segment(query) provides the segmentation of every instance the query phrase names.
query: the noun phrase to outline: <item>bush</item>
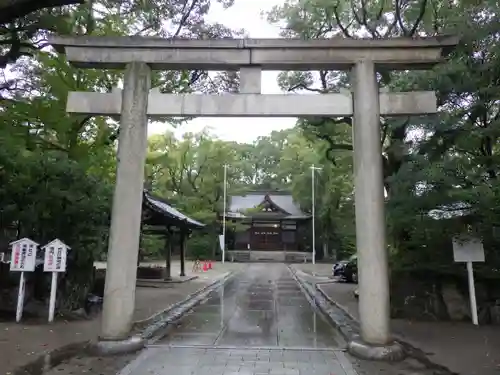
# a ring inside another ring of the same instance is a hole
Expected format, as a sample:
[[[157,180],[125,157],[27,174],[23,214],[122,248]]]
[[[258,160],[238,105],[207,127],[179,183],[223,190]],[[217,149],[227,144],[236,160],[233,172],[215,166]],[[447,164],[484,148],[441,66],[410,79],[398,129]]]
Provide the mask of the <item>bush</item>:
[[[55,152],[28,152],[21,154],[10,154],[0,150],[0,203],[3,208],[2,217],[2,226],[11,227],[14,222],[19,231],[18,237],[28,237],[43,245],[57,237],[71,247],[69,255],[67,272],[60,282],[58,287],[61,291],[58,295],[60,309],[71,310],[82,306],[93,281],[93,262],[96,257],[105,251],[109,222],[110,197],[112,189],[110,184],[89,175],[83,166],[68,158],[66,154]],[[48,288],[43,296],[37,296],[42,300],[48,297]],[[40,280],[34,280],[43,284],[43,274]],[[8,238],[9,243],[17,238]]]
[[[188,240],[187,252],[186,256],[190,259],[194,259],[207,260],[211,258],[213,253],[214,246],[220,246],[214,241],[217,240],[218,242],[218,239],[209,234],[197,234]]]

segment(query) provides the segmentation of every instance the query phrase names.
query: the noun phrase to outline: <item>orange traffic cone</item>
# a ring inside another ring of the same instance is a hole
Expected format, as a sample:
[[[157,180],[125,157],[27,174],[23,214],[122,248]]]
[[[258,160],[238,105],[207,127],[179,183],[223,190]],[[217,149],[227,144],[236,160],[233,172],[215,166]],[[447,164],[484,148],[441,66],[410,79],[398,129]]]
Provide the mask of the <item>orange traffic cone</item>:
[[[208,268],[207,263],[208,262],[204,261],[203,266],[203,270],[204,272],[208,271]]]
[[[211,271],[212,267],[212,262],[210,259],[208,262],[208,269],[210,269]]]

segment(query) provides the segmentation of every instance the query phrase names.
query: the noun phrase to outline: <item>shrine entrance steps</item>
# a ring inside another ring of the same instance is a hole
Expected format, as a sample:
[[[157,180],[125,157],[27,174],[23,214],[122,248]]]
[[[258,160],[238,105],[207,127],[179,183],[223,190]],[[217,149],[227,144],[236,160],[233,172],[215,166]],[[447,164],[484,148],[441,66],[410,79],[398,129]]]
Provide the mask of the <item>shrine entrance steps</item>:
[[[227,253],[227,259],[233,262],[264,262],[287,263],[302,263],[311,262],[312,258],[311,253],[292,251],[285,251],[277,250],[271,251],[249,250],[229,250]]]

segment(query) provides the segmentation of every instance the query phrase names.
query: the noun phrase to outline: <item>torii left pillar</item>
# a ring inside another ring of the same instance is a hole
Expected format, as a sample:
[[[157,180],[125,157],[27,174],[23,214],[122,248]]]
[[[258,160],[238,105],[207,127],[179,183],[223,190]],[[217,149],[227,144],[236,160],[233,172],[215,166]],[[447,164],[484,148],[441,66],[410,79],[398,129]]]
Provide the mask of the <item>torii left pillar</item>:
[[[135,302],[136,270],[140,233],[145,164],[147,145],[147,112],[148,98],[151,82],[151,69],[147,64],[140,62],[130,62],[126,67],[122,97],[118,158],[115,189],[113,199],[108,255],[101,334],[99,339],[103,342],[127,342],[132,325]],[[116,345],[108,350],[115,351],[119,350]]]

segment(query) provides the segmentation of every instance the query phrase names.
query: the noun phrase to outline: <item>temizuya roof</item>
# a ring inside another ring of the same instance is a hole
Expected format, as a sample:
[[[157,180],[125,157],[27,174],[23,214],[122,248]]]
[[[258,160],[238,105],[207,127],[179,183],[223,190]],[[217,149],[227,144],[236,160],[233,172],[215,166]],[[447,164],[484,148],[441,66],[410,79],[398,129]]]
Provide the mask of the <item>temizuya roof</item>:
[[[172,225],[177,226],[181,226],[193,228],[201,228],[205,227],[205,225],[185,215],[159,198],[152,196],[148,191],[144,190],[143,205],[155,212],[163,216],[168,220],[172,222]]]

